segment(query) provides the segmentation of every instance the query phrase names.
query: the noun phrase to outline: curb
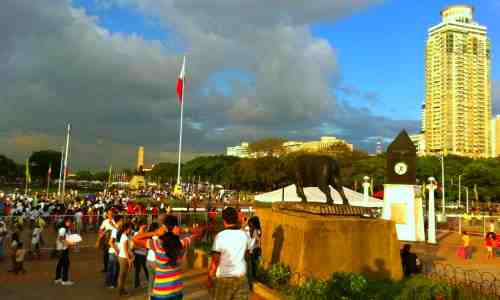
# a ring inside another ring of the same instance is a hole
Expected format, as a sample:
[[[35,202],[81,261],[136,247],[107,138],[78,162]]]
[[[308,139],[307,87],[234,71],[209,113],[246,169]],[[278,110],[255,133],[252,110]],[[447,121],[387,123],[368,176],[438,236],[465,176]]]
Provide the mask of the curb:
[[[263,284],[258,282],[254,282],[253,285],[253,293],[260,297],[265,299],[268,300],[286,300],[286,298],[278,292],[268,287]]]

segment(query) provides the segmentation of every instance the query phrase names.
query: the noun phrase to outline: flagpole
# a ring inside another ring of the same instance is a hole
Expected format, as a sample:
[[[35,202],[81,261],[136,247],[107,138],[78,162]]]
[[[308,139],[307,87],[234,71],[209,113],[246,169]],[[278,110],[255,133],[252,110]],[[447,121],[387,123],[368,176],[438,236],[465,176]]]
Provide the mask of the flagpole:
[[[182,87],[181,100],[181,114],[180,118],[179,137],[178,158],[177,180],[177,189],[175,190],[182,191],[181,186],[181,177],[180,179],[181,171],[181,159],[182,147],[183,125],[183,119],[184,103],[185,85],[185,61],[186,59],[184,55],[183,60],[183,62],[181,72]]]
[[[26,179],[25,182],[25,194],[27,197],[28,193],[28,189],[29,181],[31,181],[29,170],[29,159],[27,159],[25,169],[26,167],[25,174]]]
[[[67,127],[66,144],[64,162],[63,178],[62,187],[62,199],[64,199],[65,195],[65,186],[66,182],[67,166],[68,159],[69,145],[70,135],[71,125],[68,123]]]
[[[61,149],[60,166],[58,182],[58,189],[57,196],[59,197],[61,194],[62,175],[63,171],[63,166],[64,150],[64,146],[62,146]]]
[[[49,196],[50,180],[51,174],[51,165],[49,165],[49,169],[47,177],[47,190],[46,194],[48,198]]]

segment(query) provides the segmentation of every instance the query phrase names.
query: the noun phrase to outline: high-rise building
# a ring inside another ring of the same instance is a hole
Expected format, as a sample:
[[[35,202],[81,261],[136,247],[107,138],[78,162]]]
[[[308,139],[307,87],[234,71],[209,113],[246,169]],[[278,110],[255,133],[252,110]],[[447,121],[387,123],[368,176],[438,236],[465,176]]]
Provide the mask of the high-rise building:
[[[425,102],[424,102],[421,107],[421,133],[425,133],[426,120],[425,109]]]
[[[416,148],[418,157],[419,156],[424,156],[425,154],[426,145],[425,144],[425,137],[423,133],[421,133],[417,134],[409,135],[410,139],[414,144]]]
[[[491,122],[491,134],[492,138],[491,141],[492,157],[500,157],[500,115],[495,115],[497,116],[493,118]]]
[[[141,166],[143,169],[144,165],[144,147],[142,146],[140,146],[138,150],[137,159],[137,170],[140,170]]]
[[[490,127],[491,115],[490,42],[487,36],[487,28],[478,24],[473,18],[474,8],[467,5],[452,5],[441,11],[442,21],[429,29],[426,48],[425,79],[426,83],[425,100],[425,133],[426,153],[430,154],[437,153],[452,154],[473,157],[489,157],[491,153]]]

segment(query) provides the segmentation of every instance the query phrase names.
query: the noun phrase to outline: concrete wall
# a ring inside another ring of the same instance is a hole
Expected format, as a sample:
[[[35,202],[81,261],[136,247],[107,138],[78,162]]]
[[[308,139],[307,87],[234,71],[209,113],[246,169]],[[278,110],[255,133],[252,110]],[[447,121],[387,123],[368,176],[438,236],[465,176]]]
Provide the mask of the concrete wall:
[[[397,280],[402,279],[402,273],[398,242],[394,222],[380,219],[369,219],[342,217],[326,217],[302,213],[282,212],[277,212],[267,208],[258,208],[257,212],[263,227],[263,263],[268,265],[280,262],[291,267],[294,272],[323,279],[327,278],[334,272],[351,272],[360,273],[373,278],[387,278]],[[295,281],[302,276],[296,276]]]

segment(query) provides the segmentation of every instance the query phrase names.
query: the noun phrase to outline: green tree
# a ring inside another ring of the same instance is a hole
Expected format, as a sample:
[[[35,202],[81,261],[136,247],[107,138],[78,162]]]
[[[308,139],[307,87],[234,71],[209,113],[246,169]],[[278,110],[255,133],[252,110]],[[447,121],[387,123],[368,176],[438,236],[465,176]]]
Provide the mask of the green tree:
[[[3,177],[3,180],[8,181],[13,180],[18,177],[21,177],[23,173],[22,170],[23,170],[23,166],[19,165],[12,160],[3,155],[0,155],[0,182]]]
[[[60,166],[61,152],[57,151],[49,150],[43,150],[41,151],[33,152],[29,158],[30,166],[31,177],[38,179],[46,180],[48,172],[49,166],[51,166],[53,180],[59,172]]]
[[[76,180],[85,180],[89,181],[94,180],[94,176],[93,175],[90,171],[84,170],[80,170],[75,173]]]

